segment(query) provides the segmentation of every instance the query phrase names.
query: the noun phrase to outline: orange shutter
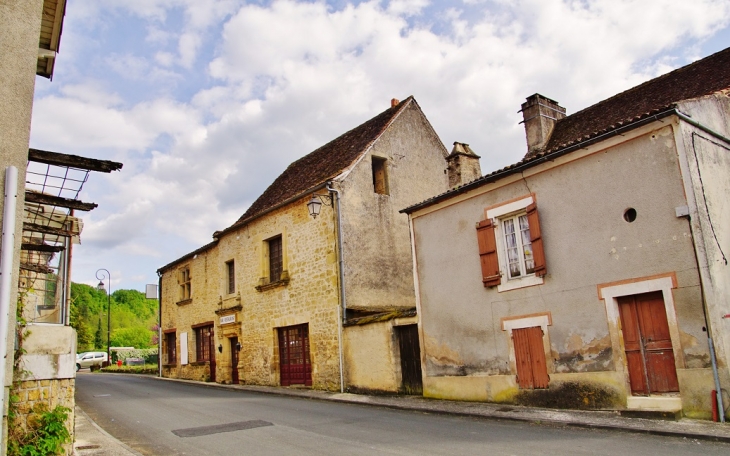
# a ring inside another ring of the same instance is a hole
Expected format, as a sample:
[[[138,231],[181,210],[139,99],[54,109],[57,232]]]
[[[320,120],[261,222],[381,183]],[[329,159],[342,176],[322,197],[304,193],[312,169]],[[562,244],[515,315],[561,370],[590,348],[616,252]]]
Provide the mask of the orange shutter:
[[[496,245],[495,230],[491,220],[487,219],[482,221],[477,224],[477,233],[483,281],[484,287],[491,287],[499,285],[501,281]]]
[[[534,259],[535,275],[539,277],[546,275],[546,264],[543,244],[537,208],[535,202],[526,207],[527,214]]]

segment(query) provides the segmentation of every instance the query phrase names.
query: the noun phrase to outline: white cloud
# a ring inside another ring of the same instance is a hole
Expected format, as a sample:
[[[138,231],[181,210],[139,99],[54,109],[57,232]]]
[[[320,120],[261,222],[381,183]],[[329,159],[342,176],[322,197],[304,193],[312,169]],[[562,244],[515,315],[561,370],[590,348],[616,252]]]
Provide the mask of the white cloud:
[[[232,223],[290,162],[389,107],[389,99],[414,95],[448,148],[453,141],[467,141],[481,157],[485,173],[519,159],[526,152],[518,108],[527,96],[537,92],[559,101],[571,113],[697,57],[700,42],[729,24],[730,4],[714,0],[641,2],[626,0],[557,1],[535,0],[449,3],[417,1],[371,1],[335,8],[324,3],[278,0],[262,5],[224,0],[120,0],[99,3],[79,0],[68,14],[83,14],[90,20],[142,21],[147,33],[144,48],[123,50],[106,62],[127,78],[99,81],[86,78],[62,85],[57,93],[42,93],[35,104],[32,143],[52,150],[82,152],[125,162],[124,170],[109,176],[93,176],[85,191],[100,205],[88,218],[76,274],[92,267],[92,260],[121,262],[126,277],[140,276],[140,268],[153,269],[211,240],[211,233]],[[79,59],[98,59],[103,50],[89,45],[100,28],[91,26],[69,41]],[[164,80],[166,85],[141,101],[130,101],[128,94]],[[214,57],[204,59],[206,46],[216,51]]]

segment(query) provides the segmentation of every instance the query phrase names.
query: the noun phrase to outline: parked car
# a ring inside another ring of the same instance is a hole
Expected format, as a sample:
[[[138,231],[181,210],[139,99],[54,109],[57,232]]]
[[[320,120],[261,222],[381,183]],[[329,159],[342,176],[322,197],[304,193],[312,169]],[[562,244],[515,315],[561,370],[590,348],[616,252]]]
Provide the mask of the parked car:
[[[108,361],[108,356],[106,352],[85,352],[77,355],[76,368],[76,372],[83,368],[89,368],[93,370],[93,368],[99,368]]]

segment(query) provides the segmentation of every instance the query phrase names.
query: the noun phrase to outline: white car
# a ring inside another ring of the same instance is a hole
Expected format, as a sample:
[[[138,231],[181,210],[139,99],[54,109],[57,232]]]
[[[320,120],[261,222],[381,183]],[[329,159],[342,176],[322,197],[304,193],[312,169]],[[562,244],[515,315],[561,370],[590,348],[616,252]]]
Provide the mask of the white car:
[[[77,354],[76,368],[76,372],[83,368],[90,368],[94,367],[98,368],[102,367],[103,363],[106,363],[108,359],[108,356],[106,352],[86,352]]]

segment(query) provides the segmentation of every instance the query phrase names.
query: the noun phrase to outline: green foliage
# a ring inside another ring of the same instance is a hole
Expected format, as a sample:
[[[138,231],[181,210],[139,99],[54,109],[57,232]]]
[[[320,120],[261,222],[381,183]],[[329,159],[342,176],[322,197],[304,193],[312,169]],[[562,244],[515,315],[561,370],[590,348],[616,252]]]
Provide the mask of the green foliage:
[[[76,329],[78,351],[106,350],[108,330],[107,326],[109,305],[111,305],[111,333],[109,337],[112,346],[133,346],[137,348],[146,348],[151,346],[154,334],[150,329],[157,323],[158,304],[156,300],[148,300],[143,293],[135,290],[115,290],[109,298],[106,292],[85,284],[71,283],[71,326]],[[92,337],[92,330],[95,326],[96,330]]]
[[[153,332],[144,327],[135,326],[131,327],[118,329],[113,331],[111,338],[111,343],[112,347],[123,347],[150,348]]]
[[[66,427],[66,421],[71,410],[62,406],[57,406],[51,411],[45,403],[35,405],[27,420],[27,428],[23,429],[18,422],[17,416],[15,412],[9,418],[7,455],[12,456],[34,456],[57,455],[64,453],[63,445],[72,441],[69,431]]]
[[[116,352],[116,359],[124,361],[128,358],[144,358],[146,362],[152,364],[157,362],[158,348],[154,346],[154,348],[132,350],[128,350],[120,351]]]
[[[155,364],[146,364],[142,366],[134,366],[122,365],[121,367],[114,364],[107,367],[101,369],[102,372],[116,373],[139,374],[158,374],[158,366]]]

